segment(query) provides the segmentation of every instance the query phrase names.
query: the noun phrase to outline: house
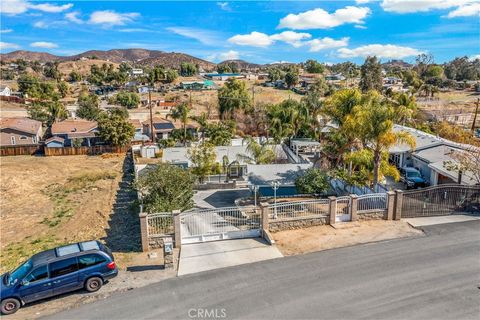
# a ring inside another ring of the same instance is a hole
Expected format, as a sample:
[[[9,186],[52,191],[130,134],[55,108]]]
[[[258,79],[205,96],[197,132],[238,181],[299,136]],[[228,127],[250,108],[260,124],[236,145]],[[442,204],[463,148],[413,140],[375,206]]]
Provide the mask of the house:
[[[181,82],[180,84],[180,88],[184,90],[209,90],[217,88],[213,81],[209,80],[205,80],[203,81],[191,81]]]
[[[132,141],[149,141],[150,139],[150,137],[144,134],[143,130],[143,126],[142,122],[138,119],[128,119],[129,123],[133,125],[135,129],[135,133],[133,139],[132,137]]]
[[[225,81],[229,79],[236,78],[234,79],[246,78],[246,76],[238,73],[207,73],[209,74],[204,74],[204,77],[208,78],[208,79],[220,81]]]
[[[154,131],[154,136],[158,139],[168,139],[168,138],[170,134],[175,128],[174,124],[170,121],[162,118],[156,117],[152,119]],[[151,135],[150,124],[150,120],[147,120],[142,123],[143,125],[143,133],[150,137]]]
[[[395,77],[384,77],[383,80],[383,87],[384,89],[388,89],[390,88],[391,90],[396,92],[403,91],[403,83],[402,79]]]
[[[39,121],[24,117],[14,117],[10,118],[0,118],[1,141],[0,146],[10,146],[21,145],[19,146],[37,145],[41,138],[43,133],[42,127],[42,123]]]
[[[9,97],[11,94],[11,89],[7,86],[0,86],[0,96],[5,96]]]
[[[338,74],[332,74],[325,76],[325,80],[330,83],[338,83],[338,82],[346,80],[346,76],[345,78],[341,73],[336,73]]]
[[[97,136],[98,129],[97,126],[97,122],[81,119],[69,119],[53,123],[51,129],[51,133],[53,137],[59,137],[63,139],[63,147],[70,147],[74,145],[75,141],[79,141],[82,146],[91,146],[96,144],[100,142],[100,140]],[[57,143],[61,140],[58,139],[54,141]]]
[[[139,86],[137,90],[138,92],[138,93],[142,94],[150,92],[149,91],[149,87],[147,86],[140,86],[140,88]]]
[[[137,68],[133,68],[131,71],[131,75],[134,76],[144,75],[143,74],[143,69]]]
[[[450,163],[455,163],[456,161],[453,154],[461,152],[467,152],[472,146],[458,143],[432,135],[416,129],[399,125],[394,125],[394,132],[407,132],[416,140],[416,147],[412,150],[408,145],[402,144],[397,144],[389,150],[389,161],[399,167],[414,167],[418,169],[426,180],[432,185],[436,185],[446,183],[456,183],[460,180],[464,184],[475,184],[471,173],[467,172],[460,173],[456,170],[452,169]],[[461,174],[462,179],[458,179]]]
[[[65,141],[66,140],[62,138],[57,136],[53,136],[46,140],[45,141],[45,146],[49,148],[59,148],[64,147]]]

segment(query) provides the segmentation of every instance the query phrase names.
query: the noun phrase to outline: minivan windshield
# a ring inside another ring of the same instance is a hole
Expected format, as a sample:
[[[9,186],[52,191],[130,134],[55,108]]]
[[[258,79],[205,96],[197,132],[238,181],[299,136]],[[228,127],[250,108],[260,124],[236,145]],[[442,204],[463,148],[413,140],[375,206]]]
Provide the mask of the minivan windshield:
[[[416,177],[421,177],[421,176],[418,172],[414,171],[410,171],[412,172],[407,172],[407,177],[411,177],[409,178]]]
[[[27,261],[12,272],[8,274],[8,278],[6,282],[7,285],[12,285],[20,281],[32,270],[33,264],[31,260],[27,260]]]

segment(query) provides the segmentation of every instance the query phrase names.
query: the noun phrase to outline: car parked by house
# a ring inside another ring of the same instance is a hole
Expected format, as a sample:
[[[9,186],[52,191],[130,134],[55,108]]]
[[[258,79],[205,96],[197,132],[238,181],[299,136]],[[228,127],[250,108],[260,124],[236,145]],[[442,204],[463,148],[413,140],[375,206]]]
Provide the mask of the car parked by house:
[[[407,189],[414,189],[426,187],[429,186],[427,182],[421,174],[420,171],[415,168],[411,167],[404,167],[400,169],[401,181],[405,183]]]
[[[118,273],[111,250],[103,244],[97,241],[87,241],[63,246],[37,253],[13,271],[3,274],[0,280],[1,314],[13,314],[22,306],[28,303],[84,288],[89,292],[96,292],[109,279],[115,277]]]

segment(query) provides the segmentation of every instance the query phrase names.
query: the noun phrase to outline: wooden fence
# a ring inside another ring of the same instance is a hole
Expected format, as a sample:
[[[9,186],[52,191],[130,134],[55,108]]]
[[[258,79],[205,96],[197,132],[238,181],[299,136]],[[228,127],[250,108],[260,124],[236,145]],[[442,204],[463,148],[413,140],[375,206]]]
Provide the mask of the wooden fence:
[[[57,156],[78,155],[99,155],[105,153],[125,153],[129,150],[130,146],[117,146],[101,145],[103,146],[79,147],[69,147],[53,148],[45,147],[44,152],[45,156]]]
[[[43,146],[22,146],[16,145],[18,146],[4,146],[0,147],[0,156],[10,156],[27,155],[31,155],[43,153]]]

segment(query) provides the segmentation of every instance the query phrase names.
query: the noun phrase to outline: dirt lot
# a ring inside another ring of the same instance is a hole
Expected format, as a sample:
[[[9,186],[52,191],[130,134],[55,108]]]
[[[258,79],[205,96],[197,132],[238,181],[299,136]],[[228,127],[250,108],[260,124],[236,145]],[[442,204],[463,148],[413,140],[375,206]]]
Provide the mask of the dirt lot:
[[[277,246],[284,255],[291,255],[300,254],[347,246],[358,244],[397,238],[423,235],[422,231],[410,227],[406,222],[398,221],[372,220],[373,221],[356,222],[351,224],[351,227],[336,229],[329,225],[311,227],[303,229],[282,231],[272,234]]]

